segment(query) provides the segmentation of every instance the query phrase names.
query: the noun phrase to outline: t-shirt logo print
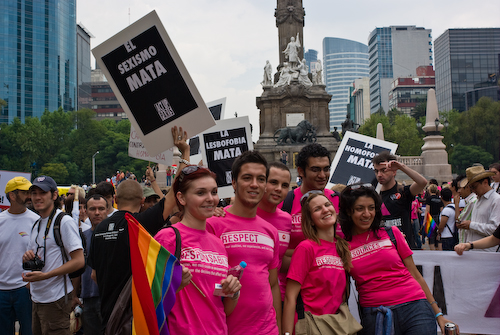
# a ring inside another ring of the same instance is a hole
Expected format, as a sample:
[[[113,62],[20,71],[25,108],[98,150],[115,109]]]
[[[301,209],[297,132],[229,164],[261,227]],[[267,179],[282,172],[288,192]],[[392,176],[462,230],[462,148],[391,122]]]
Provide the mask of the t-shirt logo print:
[[[175,115],[175,114],[167,99],[166,98],[154,104],[156,110],[161,120],[164,121],[169,118]]]

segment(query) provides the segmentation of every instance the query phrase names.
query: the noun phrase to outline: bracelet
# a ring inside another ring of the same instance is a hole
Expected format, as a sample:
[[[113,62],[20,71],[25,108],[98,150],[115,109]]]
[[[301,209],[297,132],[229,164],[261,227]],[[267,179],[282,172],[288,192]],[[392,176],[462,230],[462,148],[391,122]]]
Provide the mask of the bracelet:
[[[435,304],[433,303],[438,304],[437,301],[434,301],[430,303],[430,305]]]
[[[237,300],[239,298],[240,292],[241,291],[236,291],[238,292],[235,292],[231,298],[233,300]]]
[[[474,244],[470,242],[469,241],[470,246],[469,250],[475,249],[474,248]]]
[[[151,183],[156,181],[156,179],[152,179],[154,180],[150,180]]]
[[[444,313],[440,312],[436,314],[435,316],[436,320],[439,316],[443,316],[443,314]]]
[[[181,163],[185,163],[183,164],[188,165],[191,163],[189,161],[184,159],[180,159],[179,162]]]

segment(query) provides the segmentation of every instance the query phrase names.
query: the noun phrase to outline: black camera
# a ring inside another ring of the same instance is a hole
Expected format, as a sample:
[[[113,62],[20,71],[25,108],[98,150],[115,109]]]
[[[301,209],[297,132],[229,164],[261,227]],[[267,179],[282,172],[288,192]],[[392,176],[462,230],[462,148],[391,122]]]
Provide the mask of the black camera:
[[[30,261],[23,262],[23,269],[26,270],[37,271],[41,271],[45,265],[45,262],[40,259],[36,254],[35,257],[33,260],[28,260]]]

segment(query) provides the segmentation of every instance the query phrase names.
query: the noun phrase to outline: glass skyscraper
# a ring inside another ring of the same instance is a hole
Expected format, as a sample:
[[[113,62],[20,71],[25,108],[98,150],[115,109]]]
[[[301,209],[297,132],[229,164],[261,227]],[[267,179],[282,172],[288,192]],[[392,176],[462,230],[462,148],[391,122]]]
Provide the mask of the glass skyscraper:
[[[464,111],[471,107],[477,100],[473,95],[479,95],[481,88],[488,90],[481,95],[489,96],[494,100],[499,100],[498,93],[498,76],[500,65],[500,28],[473,28],[469,29],[448,29],[435,40],[436,84],[436,97],[439,111],[448,111],[452,109]],[[466,98],[469,99],[466,105]]]
[[[386,113],[389,109],[388,96],[391,84],[394,79],[400,77],[409,77],[414,76],[417,67],[422,66],[432,65],[432,43],[431,30],[420,27],[412,26],[391,26],[373,29],[368,38],[369,59],[370,95],[370,107],[371,113],[375,113],[382,107]]]
[[[318,51],[317,51],[313,49],[307,49],[309,50],[304,53],[304,57],[306,60],[306,64],[308,67],[310,73],[312,72],[311,63],[317,62]]]
[[[42,1],[26,0],[2,0],[0,4],[0,97],[7,105],[1,107],[0,122],[11,122],[17,116],[24,122],[25,117],[40,117],[45,110],[53,111],[61,107],[67,111],[75,109],[77,103],[76,24],[76,0],[46,0]]]
[[[341,127],[341,123],[345,120],[347,112],[347,105],[350,99],[350,88],[355,79],[369,76],[368,58],[368,47],[364,44],[354,41],[340,38],[327,37],[323,39],[323,70],[325,77],[326,91],[333,96],[328,106],[330,113],[330,128],[333,132],[334,127]]]

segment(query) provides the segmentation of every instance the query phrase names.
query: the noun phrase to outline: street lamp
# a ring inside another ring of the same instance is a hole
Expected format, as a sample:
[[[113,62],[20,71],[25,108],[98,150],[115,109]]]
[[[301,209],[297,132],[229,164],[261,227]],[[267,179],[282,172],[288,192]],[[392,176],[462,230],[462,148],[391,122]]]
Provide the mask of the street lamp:
[[[91,184],[95,184],[95,157],[98,153],[99,155],[99,151],[95,151],[97,152],[92,156],[92,163],[93,173],[92,171],[93,179],[93,183]]]
[[[438,118],[435,119],[436,132],[438,132],[438,129],[440,122]]]

